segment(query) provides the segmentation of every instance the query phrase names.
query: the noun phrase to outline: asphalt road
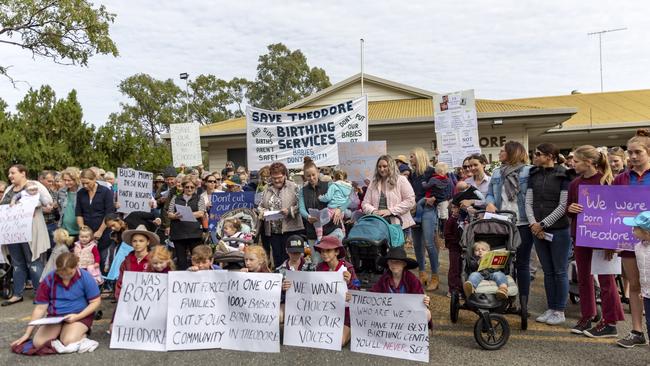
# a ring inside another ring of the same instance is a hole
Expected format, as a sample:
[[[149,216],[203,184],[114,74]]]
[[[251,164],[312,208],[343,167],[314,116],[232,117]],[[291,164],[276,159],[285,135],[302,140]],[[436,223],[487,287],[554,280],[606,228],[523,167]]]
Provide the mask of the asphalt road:
[[[636,347],[632,349],[624,349],[616,346],[613,339],[593,339],[570,334],[569,330],[579,317],[579,305],[569,305],[566,325],[553,327],[535,323],[534,318],[544,310],[545,298],[540,270],[533,284],[530,303],[531,314],[528,331],[521,331],[519,317],[512,315],[507,316],[512,330],[509,342],[500,351],[484,351],[474,341],[473,328],[477,315],[462,310],[458,323],[452,324],[449,319],[449,300],[446,296],[446,277],[441,278],[442,282],[441,289],[432,295],[432,309],[434,328],[433,335],[430,339],[430,364],[451,365],[619,365],[650,365],[650,347]],[[25,303],[0,308],[0,365],[96,365],[193,365],[243,365],[247,364],[266,365],[392,365],[422,364],[403,360],[353,353],[347,347],[341,352],[328,351],[282,346],[280,354],[256,353],[219,350],[169,352],[165,353],[118,350],[109,350],[109,337],[106,333],[114,305],[107,301],[103,301],[104,319],[95,322],[91,338],[100,342],[99,348],[94,353],[35,357],[30,357],[12,354],[9,349],[9,343],[21,335],[31,314],[33,294],[28,290]],[[630,315],[626,306],[626,322],[619,324],[619,335],[626,335],[630,328]],[[441,255],[441,273],[447,273],[447,253],[443,251]]]

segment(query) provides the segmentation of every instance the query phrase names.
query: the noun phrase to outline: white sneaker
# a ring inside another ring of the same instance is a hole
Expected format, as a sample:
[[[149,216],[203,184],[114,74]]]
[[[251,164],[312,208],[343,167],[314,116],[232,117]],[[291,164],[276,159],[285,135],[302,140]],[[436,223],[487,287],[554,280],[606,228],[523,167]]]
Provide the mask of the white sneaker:
[[[552,311],[552,313],[548,318],[546,321],[546,324],[551,325],[558,325],[564,323],[566,320],[565,315],[563,311]]]
[[[93,352],[98,346],[98,342],[87,338],[84,338],[80,343],[79,347],[78,352],[79,353]]]
[[[68,345],[63,345],[61,341],[57,339],[51,342],[52,347],[60,354],[70,353],[74,353],[78,351],[79,350],[80,342],[75,342]]]
[[[542,314],[536,318],[536,322],[545,323],[554,311],[550,309],[548,309]]]

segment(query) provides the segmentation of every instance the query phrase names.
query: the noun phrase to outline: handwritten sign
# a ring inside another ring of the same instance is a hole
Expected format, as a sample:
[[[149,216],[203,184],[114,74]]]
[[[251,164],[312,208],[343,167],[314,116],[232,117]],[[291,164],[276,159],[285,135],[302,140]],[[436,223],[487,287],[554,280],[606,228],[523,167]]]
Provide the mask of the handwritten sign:
[[[180,167],[181,165],[190,166],[197,166],[202,164],[202,160],[199,125],[198,123],[179,123],[170,125],[170,129],[173,163],[174,167]]]
[[[423,303],[423,295],[407,294],[390,294],[350,291],[352,298],[350,302],[351,324],[351,351],[356,352],[419,361],[429,363],[429,342],[426,311],[426,307]]]
[[[386,141],[369,141],[365,142],[338,142],[339,168],[348,174],[348,180],[356,182],[363,186],[364,185],[364,179],[368,179],[372,180],[375,170],[378,157],[386,154]]]
[[[633,217],[643,211],[650,210],[650,187],[638,186],[608,186],[584,185],[579,187],[579,204],[583,206],[583,213],[578,215],[576,229],[576,245],[587,247],[620,250],[634,250],[634,245],[639,241],[633,236],[632,228],[623,224],[623,217]]]
[[[168,274],[126,271],[124,274],[122,287],[111,334],[110,348],[155,351],[166,351],[166,329],[168,288],[167,284]]]
[[[228,277],[227,314],[225,321],[228,331],[224,336],[224,342],[222,348],[226,349],[259,352],[280,352],[279,316],[282,275],[274,273],[249,273],[227,272]]]
[[[195,272],[175,271],[169,272],[169,282],[168,286],[169,294],[167,313],[167,337],[166,342],[167,350],[189,350],[221,348],[228,332],[227,319],[229,283],[228,272],[224,271],[208,271]]]
[[[117,172],[118,197],[119,209],[116,211],[128,214],[135,211],[149,211],[153,188],[153,173],[128,169],[118,168]]]
[[[473,89],[443,94],[434,96],[433,104],[434,108],[434,125],[439,153],[438,160],[447,163],[451,167],[460,167],[464,158],[472,154],[481,152],[480,142],[478,133],[477,114]]]
[[[22,199],[20,202],[12,206],[8,205],[0,205],[0,245],[5,244],[22,243],[32,241],[32,227],[34,211],[38,203],[38,200]]]
[[[284,345],[307,347],[334,350],[340,351],[345,314],[345,297],[347,289],[341,272],[312,272],[288,271],[285,278],[291,282],[291,286],[286,293],[284,324]]]
[[[223,214],[229,211],[240,208],[255,208],[255,192],[223,192],[221,193],[212,193],[211,198],[211,205],[209,213],[209,229],[213,230]]]

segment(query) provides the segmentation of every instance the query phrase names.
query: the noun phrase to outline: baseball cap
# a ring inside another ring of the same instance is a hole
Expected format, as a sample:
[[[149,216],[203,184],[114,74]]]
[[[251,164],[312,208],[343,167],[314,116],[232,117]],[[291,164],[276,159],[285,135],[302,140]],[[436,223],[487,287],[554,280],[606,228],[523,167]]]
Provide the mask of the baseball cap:
[[[286,251],[289,253],[304,253],[305,249],[305,245],[303,236],[298,235],[291,235],[287,240],[286,244],[285,245]]]
[[[640,213],[635,217],[627,217],[623,218],[623,223],[628,226],[638,227],[646,231],[650,231],[650,211],[645,211]]]

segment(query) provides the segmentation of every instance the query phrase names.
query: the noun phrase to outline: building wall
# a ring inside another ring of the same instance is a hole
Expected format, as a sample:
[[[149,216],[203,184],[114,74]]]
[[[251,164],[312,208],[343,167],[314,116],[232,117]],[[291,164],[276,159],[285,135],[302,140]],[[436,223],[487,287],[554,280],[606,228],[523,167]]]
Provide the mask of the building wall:
[[[227,160],[227,150],[235,148],[246,148],[245,136],[223,139],[216,141],[208,141],[208,151],[209,171],[215,171],[223,169]]]

